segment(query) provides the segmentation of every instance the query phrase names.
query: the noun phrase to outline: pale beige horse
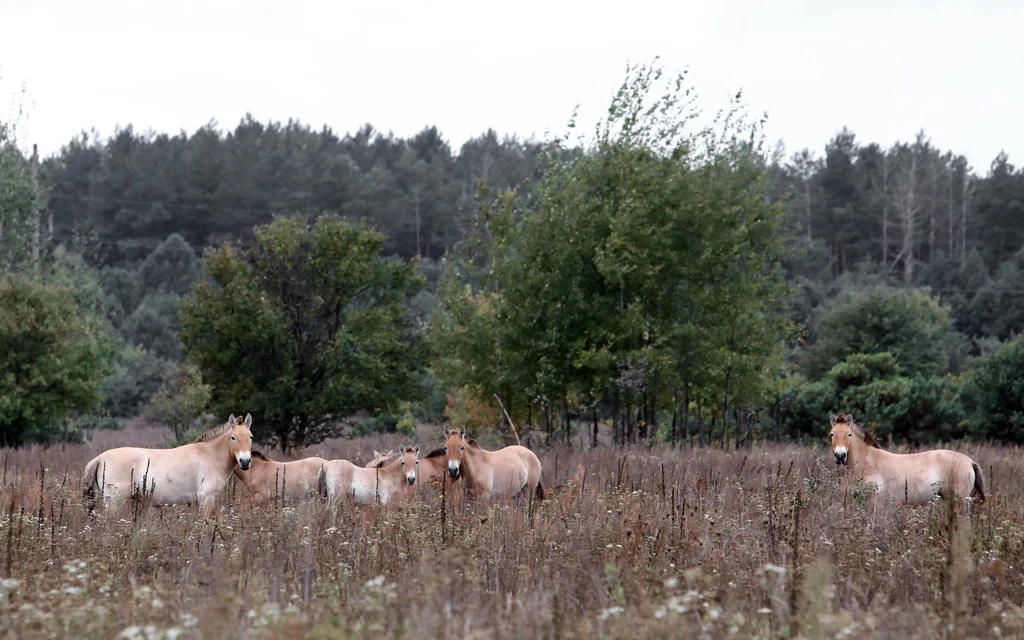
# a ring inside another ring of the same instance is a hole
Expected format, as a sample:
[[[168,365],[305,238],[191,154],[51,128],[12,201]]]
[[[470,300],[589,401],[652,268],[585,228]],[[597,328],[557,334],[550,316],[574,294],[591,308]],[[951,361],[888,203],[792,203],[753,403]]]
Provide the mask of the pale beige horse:
[[[370,503],[379,502],[385,505],[401,491],[406,483],[406,479],[400,459],[377,468],[360,467],[347,460],[337,459],[326,462],[318,477],[318,492],[333,500],[345,495],[357,503]]]
[[[831,448],[835,462],[853,472],[854,477],[875,486],[878,494],[894,500],[911,504],[926,504],[937,496],[953,494],[961,498],[974,498],[980,503],[985,501],[985,480],[980,466],[969,457],[961,453],[946,449],[933,450],[910,454],[897,454],[878,448],[869,435],[846,414],[831,415]]]
[[[154,504],[162,505],[198,502],[205,514],[210,512],[215,497],[225,486],[237,466],[246,471],[251,465],[251,415],[237,418],[232,414],[226,423],[211,429],[197,438],[195,442],[168,449],[156,449],[124,447],[107,450],[94,458],[86,465],[82,478],[82,488],[87,498],[95,497],[97,489],[106,506],[118,503],[133,495],[145,496]]]
[[[389,450],[383,454],[374,449],[373,453],[374,457],[365,466],[365,468],[375,468],[383,466],[394,456],[393,450]]]
[[[483,498],[498,496],[517,496],[524,493],[528,497],[545,498],[541,482],[541,463],[531,450],[519,445],[511,445],[496,451],[485,450],[466,438],[465,428],[460,430],[452,429],[447,431],[445,445],[447,468],[450,477],[454,479],[463,478],[476,495]]]
[[[315,456],[294,461],[282,462],[271,460],[259,451],[253,450],[251,467],[246,471],[241,471],[239,467],[234,468],[235,475],[246,487],[250,493],[263,499],[275,499],[279,496],[289,499],[299,499],[317,495],[319,474],[327,460]]]

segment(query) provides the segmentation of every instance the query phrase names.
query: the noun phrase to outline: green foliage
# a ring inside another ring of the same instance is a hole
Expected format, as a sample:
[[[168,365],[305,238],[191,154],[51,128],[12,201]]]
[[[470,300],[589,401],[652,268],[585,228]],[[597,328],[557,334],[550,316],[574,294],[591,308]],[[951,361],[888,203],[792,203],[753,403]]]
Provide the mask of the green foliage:
[[[212,404],[217,413],[247,411],[260,416],[261,441],[290,447],[313,443],[338,433],[340,420],[362,409],[375,413],[392,410],[415,394],[423,360],[421,342],[403,311],[405,303],[421,282],[414,265],[380,257],[384,238],[365,224],[351,225],[332,215],[323,215],[310,224],[298,216],[276,218],[272,223],[257,228],[255,245],[243,251],[227,244],[203,256],[209,279],[197,283],[193,298],[182,303],[182,339],[188,356],[214,384]]]
[[[696,113],[682,77],[673,80],[662,98],[649,97],[660,80],[661,70],[636,67],[615,98],[593,142],[580,157],[551,162],[536,190],[522,197],[506,192],[491,204],[486,191],[474,231],[459,262],[449,266],[442,287],[442,304],[433,336],[439,370],[451,384],[482,400],[497,392],[521,414],[539,399],[561,407],[570,392],[594,397],[611,392],[625,405],[646,406],[646,398],[657,396],[670,403],[674,391],[684,385],[710,403],[757,402],[770,387],[788,326],[780,307],[785,290],[781,261],[786,249],[780,232],[784,221],[781,209],[766,203],[767,178],[757,141],[758,127],[745,124],[738,109],[708,130],[691,130]],[[646,420],[655,420],[656,406]]]
[[[62,429],[60,422],[73,412],[86,412],[97,408],[102,400],[102,387],[105,376],[112,370],[109,363],[114,353],[114,345],[99,319],[75,298],[85,294],[67,285],[37,282],[22,274],[9,274],[0,278],[0,441],[7,446],[16,446],[29,441],[45,441],[57,435]]]
[[[806,437],[813,440],[827,433],[829,413],[842,411],[851,414],[877,437],[918,442],[954,439],[963,436],[964,412],[961,403],[961,381],[951,376],[904,376],[893,355],[884,351],[878,354],[855,354],[835,365],[824,379],[809,383],[801,376],[790,377],[775,397],[772,409],[776,428],[783,434],[793,437]]]
[[[146,296],[123,322],[121,328],[122,335],[129,344],[141,346],[162,358],[173,361],[180,359],[181,345],[177,334],[180,329],[180,297],[173,293],[155,293]]]
[[[182,362],[171,369],[152,399],[154,417],[168,426],[174,434],[173,446],[177,446],[186,443],[189,439],[189,432],[192,426],[202,415],[211,398],[212,392],[210,385],[203,383],[200,370],[190,363]]]
[[[30,253],[30,247],[32,226],[36,219],[33,213],[37,203],[30,176],[28,162],[8,136],[2,122],[0,122],[0,274],[5,272],[28,260]]]
[[[1024,429],[1024,338],[1019,337],[999,348],[995,353],[980,359],[975,370],[966,383],[963,395],[971,435],[980,438],[988,438],[1004,442],[1020,442]]]
[[[890,353],[906,376],[935,375],[955,368],[963,358],[964,341],[952,326],[948,310],[923,291],[898,289],[881,286],[844,292],[824,315],[820,340],[809,349],[806,360],[808,377],[817,377],[854,354]]]
[[[146,405],[159,387],[171,366],[167,361],[138,346],[123,346],[114,364],[114,371],[105,381],[103,385],[104,400],[102,406],[102,411],[105,415],[116,418],[132,418],[141,415]]]

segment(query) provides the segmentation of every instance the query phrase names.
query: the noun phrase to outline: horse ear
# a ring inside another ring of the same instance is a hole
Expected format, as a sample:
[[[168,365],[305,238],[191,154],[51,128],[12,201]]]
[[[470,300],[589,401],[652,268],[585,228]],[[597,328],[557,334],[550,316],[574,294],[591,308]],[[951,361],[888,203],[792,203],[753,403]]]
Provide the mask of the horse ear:
[[[420,445],[416,445],[414,449],[414,454],[417,459],[419,457],[420,449]]]
[[[252,423],[252,418],[251,414],[247,413],[245,417],[245,419],[244,423],[247,428],[250,428]]]
[[[382,454],[375,449],[374,448],[373,453],[374,458],[380,458]]]
[[[834,413],[830,413],[830,423],[832,427],[834,427],[836,423],[836,419],[837,417]]]
[[[231,424],[232,426],[236,422],[234,414],[230,414],[226,422],[226,424]]]
[[[464,426],[460,428],[460,435],[464,440],[466,437],[466,430]]]

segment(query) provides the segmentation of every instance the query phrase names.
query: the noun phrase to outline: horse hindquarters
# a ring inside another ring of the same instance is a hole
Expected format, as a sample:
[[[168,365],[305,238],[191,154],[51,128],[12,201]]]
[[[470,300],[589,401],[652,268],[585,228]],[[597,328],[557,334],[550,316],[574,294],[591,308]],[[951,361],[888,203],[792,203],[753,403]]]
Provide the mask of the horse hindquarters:
[[[973,491],[978,494],[978,503],[981,504],[985,502],[986,498],[986,482],[981,467],[976,462],[972,461],[971,463],[974,474]]]

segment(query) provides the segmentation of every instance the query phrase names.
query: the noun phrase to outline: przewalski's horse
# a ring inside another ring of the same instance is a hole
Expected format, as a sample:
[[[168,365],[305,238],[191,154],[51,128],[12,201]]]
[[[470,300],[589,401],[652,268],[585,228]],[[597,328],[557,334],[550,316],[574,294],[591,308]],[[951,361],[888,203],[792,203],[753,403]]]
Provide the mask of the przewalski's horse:
[[[338,459],[327,461],[320,472],[318,479],[318,492],[331,500],[344,495],[359,503],[370,503],[379,502],[386,505],[407,483],[400,459],[377,468],[360,467],[347,460]]]
[[[259,451],[253,450],[251,468],[242,472],[238,466],[234,470],[234,474],[252,494],[264,499],[272,499],[282,495],[287,499],[299,499],[317,495],[319,473],[328,460],[316,457],[312,457],[294,461],[282,462],[271,460]]]
[[[519,445],[511,445],[496,451],[489,451],[481,448],[474,442],[466,439],[464,429],[451,429],[446,431],[445,449],[448,475],[454,479],[463,478],[470,489],[480,497],[505,496],[517,496],[524,493],[529,497],[545,498],[541,482],[541,463],[531,450]]]
[[[935,497],[952,493],[961,498],[977,497],[979,504],[985,500],[985,481],[980,466],[969,457],[961,453],[946,449],[934,450],[910,454],[898,454],[879,449],[871,437],[847,414],[831,415],[831,449],[835,462],[852,471],[855,477],[875,486],[880,495],[911,504],[925,504]]]
[[[446,456],[444,448],[436,449],[423,458],[418,457],[420,446],[414,447],[405,447],[401,454],[406,464],[404,468],[408,484],[415,484],[428,485],[438,481],[444,481],[447,465]]]
[[[365,468],[375,468],[383,466],[394,456],[393,450],[389,450],[385,453],[378,452],[377,450],[373,451],[374,456],[372,460],[365,465]]]
[[[94,498],[97,489],[105,504],[110,505],[123,500],[136,493],[148,496],[153,504],[172,504],[198,502],[204,513],[209,514],[215,497],[224,487],[236,467],[247,470],[251,463],[251,414],[237,418],[232,414],[225,424],[212,428],[197,438],[195,442],[169,449],[156,449],[124,447],[107,450],[94,458],[85,467],[82,479],[82,487],[86,498]]]

